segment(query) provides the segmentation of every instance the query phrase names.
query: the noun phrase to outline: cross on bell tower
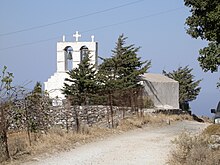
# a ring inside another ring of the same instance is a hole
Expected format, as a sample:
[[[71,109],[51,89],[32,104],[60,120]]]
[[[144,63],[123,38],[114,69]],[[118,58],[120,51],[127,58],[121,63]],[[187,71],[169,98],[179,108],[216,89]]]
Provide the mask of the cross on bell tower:
[[[78,42],[79,37],[81,37],[81,36],[78,32],[77,30],[75,35],[74,33],[73,36],[74,37],[76,38],[76,42]]]
[[[90,63],[96,66],[97,66],[98,62],[98,42],[95,41],[94,36],[91,36],[91,40],[89,41],[78,41],[81,36],[77,30],[73,36],[75,39],[75,41],[66,41],[64,34],[62,40],[59,42],[57,42],[57,69],[55,73],[44,83],[45,87],[45,90],[47,90],[49,94],[50,98],[57,100],[57,98],[62,99],[60,100],[65,99],[65,97],[62,93],[63,85],[65,81],[66,78],[69,78],[69,75],[67,73],[69,70],[77,68],[83,59],[85,54],[89,52],[90,59]]]

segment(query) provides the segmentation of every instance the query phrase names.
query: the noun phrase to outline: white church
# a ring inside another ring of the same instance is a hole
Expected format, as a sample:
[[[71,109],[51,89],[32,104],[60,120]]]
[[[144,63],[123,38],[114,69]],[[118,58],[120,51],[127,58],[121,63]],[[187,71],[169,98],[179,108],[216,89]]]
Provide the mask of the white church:
[[[55,100],[61,100],[65,99],[64,95],[62,93],[61,89],[62,89],[64,85],[64,81],[68,76],[67,71],[76,68],[83,58],[85,54],[89,51],[90,53],[91,59],[91,63],[96,65],[97,67],[98,59],[98,43],[94,41],[94,37],[92,34],[91,39],[91,40],[87,42],[80,42],[79,39],[81,36],[78,32],[77,30],[76,33],[72,35],[75,39],[75,41],[66,41],[64,35],[62,42],[57,42],[57,68],[56,72],[44,83],[45,92],[46,90],[49,94],[50,98],[54,99]]]
[[[53,105],[58,105],[62,104],[62,100],[66,98],[62,93],[61,89],[62,89],[64,85],[64,81],[68,76],[67,71],[76,68],[83,58],[86,53],[90,52],[91,59],[91,63],[97,66],[98,64],[98,43],[94,41],[94,37],[92,34],[90,41],[86,42],[80,42],[79,39],[81,36],[77,31],[73,36],[75,39],[75,41],[65,41],[65,36],[63,36],[62,42],[57,42],[57,69],[55,73],[47,80],[49,81],[44,82],[45,91],[49,93],[50,98],[53,99]],[[155,108],[160,109],[179,109],[179,84],[178,82],[167,77],[161,74],[147,73],[143,75],[143,83],[145,90],[146,95],[150,97],[154,104]]]

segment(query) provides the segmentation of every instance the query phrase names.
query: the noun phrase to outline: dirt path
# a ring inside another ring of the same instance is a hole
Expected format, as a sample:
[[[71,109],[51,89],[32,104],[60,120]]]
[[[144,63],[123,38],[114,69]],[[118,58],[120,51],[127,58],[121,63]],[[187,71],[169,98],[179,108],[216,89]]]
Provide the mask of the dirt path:
[[[47,158],[41,159],[39,161],[26,163],[29,165],[104,165],[113,165],[117,164],[124,165],[135,165],[150,164],[163,165],[165,164],[172,146],[171,140],[172,140],[185,129],[192,132],[196,132],[200,131],[205,128],[207,124],[189,121],[178,122],[178,123],[158,128],[148,128],[140,129],[128,132],[121,135],[114,136],[101,141],[96,142],[84,145],[68,152],[60,153]]]

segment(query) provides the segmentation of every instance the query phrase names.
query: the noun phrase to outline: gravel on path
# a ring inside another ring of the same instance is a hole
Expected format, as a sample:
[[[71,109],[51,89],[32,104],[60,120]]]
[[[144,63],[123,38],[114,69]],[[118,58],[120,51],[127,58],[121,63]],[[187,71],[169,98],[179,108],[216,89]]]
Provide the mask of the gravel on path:
[[[120,165],[152,165],[150,164],[159,165],[165,165],[167,161],[170,152],[173,146],[171,140],[174,140],[179,134],[185,130],[191,132],[199,132],[209,125],[206,123],[200,123],[193,121],[182,121],[170,125],[153,128],[148,127],[127,132],[120,135],[110,137],[103,140],[83,145],[72,150],[67,152],[63,152],[43,158],[37,158],[36,161],[25,163],[27,165]]]

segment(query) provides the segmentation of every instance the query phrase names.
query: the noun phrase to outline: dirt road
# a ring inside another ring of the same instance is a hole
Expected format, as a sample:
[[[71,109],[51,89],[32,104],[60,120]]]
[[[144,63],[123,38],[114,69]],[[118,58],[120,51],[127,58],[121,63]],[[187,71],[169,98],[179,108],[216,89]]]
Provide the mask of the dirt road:
[[[104,140],[84,145],[70,151],[69,152],[59,153],[50,157],[42,159],[42,158],[35,162],[30,162],[26,165],[114,165],[118,164],[123,165],[152,165],[150,164],[159,165],[165,165],[170,151],[173,145],[171,142],[174,138],[184,130],[187,130],[191,132],[196,132],[200,131],[205,128],[207,124],[189,121],[184,121],[158,128],[148,128],[140,129],[128,132],[121,135],[110,137]]]

